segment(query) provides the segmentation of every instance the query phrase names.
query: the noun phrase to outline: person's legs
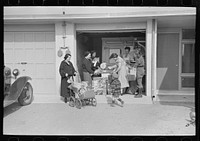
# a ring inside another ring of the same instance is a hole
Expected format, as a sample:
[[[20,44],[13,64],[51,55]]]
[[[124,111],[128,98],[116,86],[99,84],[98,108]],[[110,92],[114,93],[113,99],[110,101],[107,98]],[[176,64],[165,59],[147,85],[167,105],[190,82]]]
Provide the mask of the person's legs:
[[[112,103],[116,103],[116,97],[114,93],[112,95]]]
[[[142,82],[142,77],[138,77],[137,80],[137,85],[138,91],[139,93],[134,97],[138,98],[136,97],[142,97],[142,91],[143,87]]]
[[[71,92],[69,88],[66,88],[66,92],[64,96],[64,102],[66,103],[70,101],[70,92]]]
[[[117,99],[121,104],[123,107],[124,101],[120,98],[118,97]]]
[[[135,94],[136,90],[136,81],[129,81],[129,86],[130,84],[129,91],[133,94]]]
[[[119,94],[117,93],[113,93],[112,96],[112,104],[117,103],[115,104],[120,104],[117,102],[120,102],[123,107],[124,102],[120,97],[119,99]]]

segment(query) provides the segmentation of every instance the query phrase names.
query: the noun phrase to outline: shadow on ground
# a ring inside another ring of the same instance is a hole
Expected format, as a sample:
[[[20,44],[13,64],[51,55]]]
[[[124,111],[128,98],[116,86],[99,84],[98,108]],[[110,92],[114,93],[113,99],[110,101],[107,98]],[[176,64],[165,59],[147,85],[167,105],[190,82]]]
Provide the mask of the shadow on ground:
[[[15,112],[21,108],[23,106],[20,106],[18,102],[16,102],[4,108],[4,117],[5,117]]]
[[[190,116],[191,112],[196,112],[195,109],[195,103],[193,102],[160,102],[158,103],[162,105],[175,106],[179,106],[186,107],[190,109],[190,112],[188,114],[190,118],[190,119],[186,119],[187,122],[186,127],[190,126],[191,125],[195,126],[195,122],[192,121],[195,121],[191,119],[191,115]]]
[[[107,97],[107,104],[109,104],[111,108],[112,107],[118,106],[123,107],[123,105],[121,105],[118,103],[112,103],[112,98],[107,96],[106,99]]]
[[[171,106],[181,106],[193,109],[195,108],[195,103],[193,102],[160,102],[155,104],[158,104]]]

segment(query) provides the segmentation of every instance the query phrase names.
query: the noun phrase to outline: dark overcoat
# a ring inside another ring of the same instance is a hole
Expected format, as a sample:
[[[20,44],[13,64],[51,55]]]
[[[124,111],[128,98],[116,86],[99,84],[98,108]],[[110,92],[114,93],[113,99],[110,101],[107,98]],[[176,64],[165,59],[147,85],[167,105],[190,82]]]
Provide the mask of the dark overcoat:
[[[60,95],[63,97],[69,97],[70,95],[68,86],[71,84],[66,81],[69,79],[71,79],[69,78],[75,76],[75,72],[76,72],[72,63],[69,61],[69,64],[63,60],[60,65],[59,72],[61,76],[61,91]],[[66,74],[67,72],[68,76],[66,78]]]
[[[92,85],[92,79],[91,75],[95,74],[94,73],[94,71],[92,69],[92,61],[89,59],[84,58],[83,61],[82,67],[83,73],[83,81],[88,81],[88,84],[91,85]]]

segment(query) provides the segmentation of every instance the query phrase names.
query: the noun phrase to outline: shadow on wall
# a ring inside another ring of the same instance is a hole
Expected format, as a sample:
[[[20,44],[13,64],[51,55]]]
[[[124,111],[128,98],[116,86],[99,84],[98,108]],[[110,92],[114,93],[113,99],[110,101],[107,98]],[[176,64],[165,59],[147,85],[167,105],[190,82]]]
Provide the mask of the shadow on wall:
[[[159,90],[164,88],[163,84],[164,78],[165,77],[167,72],[167,68],[157,68],[157,89]]]
[[[176,73],[172,68],[171,70],[169,66],[168,68],[157,68],[157,89],[160,90],[178,90],[178,79]]]

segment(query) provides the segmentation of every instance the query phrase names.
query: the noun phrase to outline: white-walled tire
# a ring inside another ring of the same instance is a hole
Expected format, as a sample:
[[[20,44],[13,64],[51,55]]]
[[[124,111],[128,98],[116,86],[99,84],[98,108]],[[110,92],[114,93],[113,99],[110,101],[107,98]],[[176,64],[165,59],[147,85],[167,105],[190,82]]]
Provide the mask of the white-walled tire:
[[[21,106],[25,106],[31,104],[33,100],[33,90],[32,85],[28,82],[27,82],[20,95],[18,99],[18,101]]]

